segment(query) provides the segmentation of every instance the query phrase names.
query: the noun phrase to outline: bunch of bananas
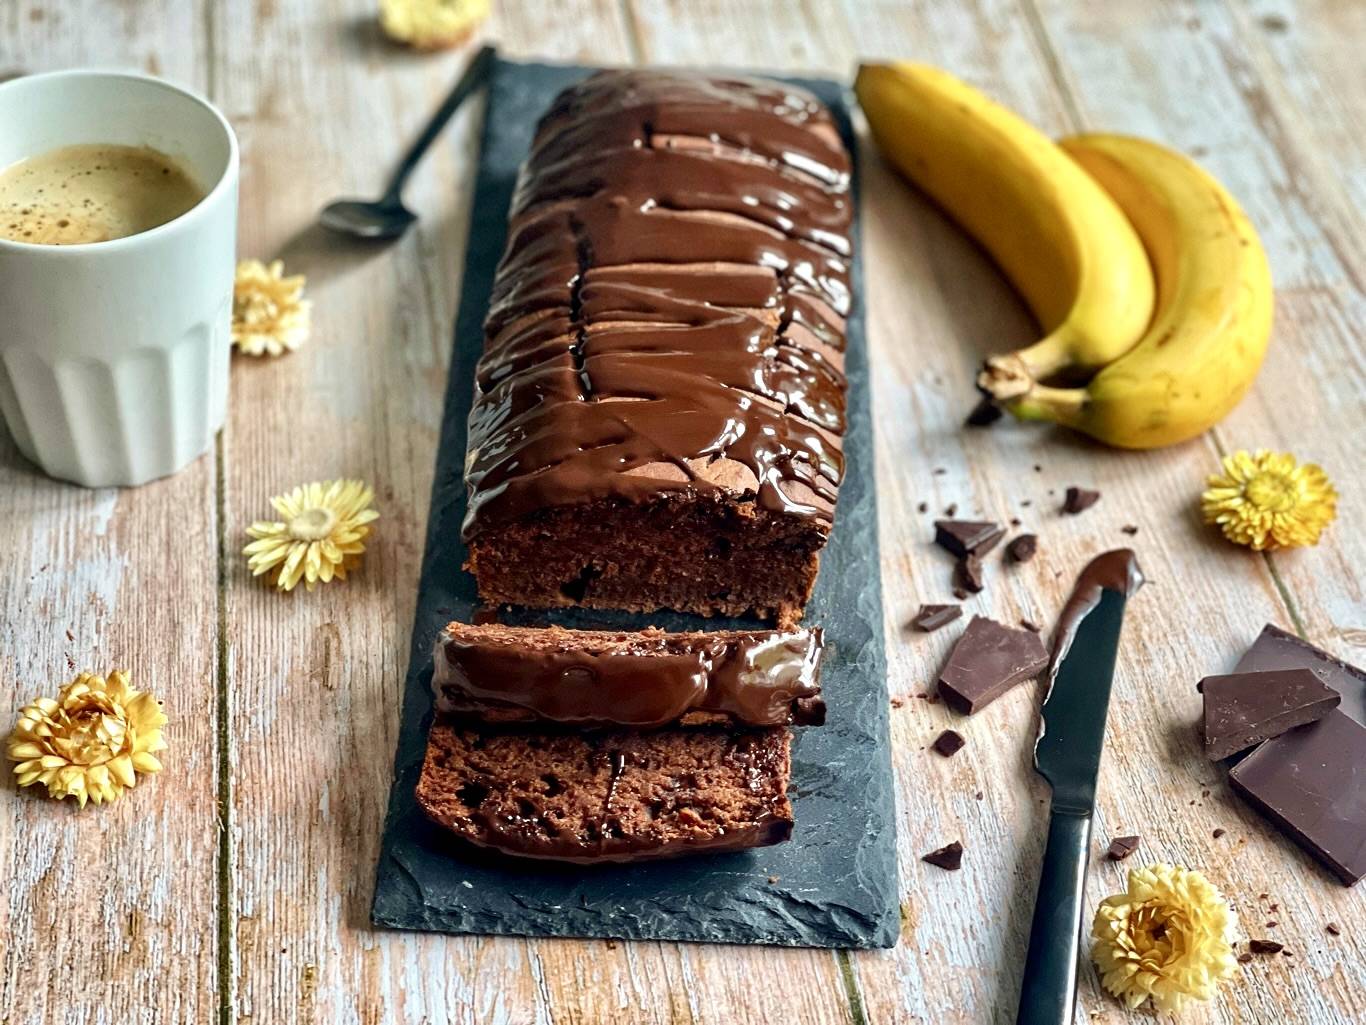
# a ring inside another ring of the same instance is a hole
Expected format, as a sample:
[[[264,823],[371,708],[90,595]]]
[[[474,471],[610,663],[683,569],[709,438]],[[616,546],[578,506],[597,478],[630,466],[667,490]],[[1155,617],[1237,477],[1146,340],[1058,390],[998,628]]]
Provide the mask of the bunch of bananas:
[[[1273,296],[1269,266],[1256,232],[1232,196],[1191,160],[1156,143],[1118,135],[1082,134],[1054,142],[1016,115],[940,69],[900,62],[861,67],[855,88],[876,142],[894,166],[930,196],[986,248],[1023,296],[1043,328],[1044,338],[1027,348],[986,359],[978,386],[1020,419],[1059,422],[1117,447],[1144,449],[1174,444],[1198,435],[1222,419],[1246,393],[1262,364],[1271,329]]]

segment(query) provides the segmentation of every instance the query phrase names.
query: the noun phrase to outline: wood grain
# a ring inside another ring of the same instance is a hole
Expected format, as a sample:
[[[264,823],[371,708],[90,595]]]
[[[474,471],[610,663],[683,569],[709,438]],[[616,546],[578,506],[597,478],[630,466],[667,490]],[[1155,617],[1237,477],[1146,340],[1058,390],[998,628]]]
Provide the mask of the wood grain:
[[[1048,795],[1029,767],[1037,694],[1024,687],[967,721],[924,699],[955,631],[913,636],[902,627],[920,603],[948,597],[950,561],[930,544],[932,519],[951,505],[1039,533],[1041,557],[1021,568],[990,562],[988,589],[967,610],[1049,623],[1084,559],[1105,547],[1132,544],[1153,583],[1131,603],[1097,817],[1097,849],[1118,832],[1143,834],[1138,860],[1176,860],[1202,869],[1237,902],[1247,935],[1279,938],[1296,957],[1254,961],[1221,999],[1182,1021],[1344,1023],[1366,1019],[1366,908],[1238,801],[1198,749],[1194,681],[1229,666],[1266,620],[1304,628],[1311,639],[1357,662],[1366,660],[1362,541],[1347,528],[1362,507],[1363,305],[1361,8],[1328,0],[1088,5],[1022,0],[913,5],[883,0],[596,0],[499,2],[488,32],[510,54],[599,63],[727,64],[847,75],[859,58],[910,57],[945,65],[1052,132],[1101,127],[1147,134],[1192,152],[1231,186],[1264,234],[1278,284],[1277,335],[1256,392],[1211,436],[1164,453],[1118,454],[1051,430],[1003,423],[987,431],[963,429],[977,360],[1031,339],[1029,316],[981,253],[864,147],[864,197],[885,596],[898,799],[903,932],[895,951],[851,954],[725,947],[411,935],[372,931],[367,912],[391,763],[463,247],[476,115],[463,113],[417,175],[406,198],[423,220],[407,238],[387,248],[346,248],[309,226],[326,198],[376,192],[392,159],[456,77],[463,54],[411,55],[377,34],[370,0],[117,4],[89,1],[0,7],[0,71],[90,63],[135,64],[209,90],[243,140],[241,250],[307,274],[316,317],[312,344],[287,360],[236,360],[220,482],[211,458],[174,479],[131,492],[86,492],[38,478],[0,434],[2,673],[16,681],[5,715],[79,663],[127,662],[165,697],[175,725],[169,772],[113,808],[79,813],[0,789],[0,864],[16,882],[0,909],[0,1022],[186,1021],[343,1023],[1004,1022],[1013,1020]],[[1277,446],[1323,463],[1342,489],[1343,518],[1318,549],[1264,558],[1227,547],[1197,522],[1194,500],[1222,450]],[[364,567],[346,586],[281,596],[252,581],[237,553],[272,495],[299,482],[345,474],[374,482],[383,516]],[[225,872],[216,873],[217,724],[227,741]],[[1130,1021],[1086,969],[1080,995],[1090,1021]],[[963,872],[943,873],[918,856],[955,838],[968,848]],[[1077,518],[1058,512],[1069,484],[1100,487],[1102,503]],[[1123,887],[1124,868],[1096,858],[1088,882],[1092,900]],[[925,749],[945,725],[964,732],[969,746],[949,761]],[[227,632],[219,638],[216,584],[221,567]]]
[[[31,790],[17,791],[7,760],[0,768],[0,872],[6,883],[0,906],[0,1021],[9,1025],[126,1023],[200,1023],[212,1020],[216,999],[216,919],[215,684],[217,664],[215,455],[210,453],[176,476],[132,491],[84,489],[48,480],[17,453],[6,430],[0,428],[0,680],[0,731],[7,735],[21,706],[40,696],[51,696],[79,670],[128,669],[136,686],[154,691],[169,714],[164,773],[142,780],[116,804],[79,810],[73,801],[50,802]],[[196,6],[160,0],[140,5],[140,16],[101,3],[0,4],[0,73],[110,64],[156,71],[203,89],[202,21]]]

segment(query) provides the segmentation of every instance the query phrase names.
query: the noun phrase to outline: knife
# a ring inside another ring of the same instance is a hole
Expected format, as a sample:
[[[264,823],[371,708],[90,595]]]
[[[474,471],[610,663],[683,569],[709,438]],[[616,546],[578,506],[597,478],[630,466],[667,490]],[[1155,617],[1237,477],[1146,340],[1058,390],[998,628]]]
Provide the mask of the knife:
[[[1060,619],[1053,641],[1048,690],[1040,714],[1040,728],[1035,747],[1035,768],[1053,787],[1048,837],[1030,933],[1017,1025],[1069,1025],[1073,1018],[1084,905],[1084,889],[1098,774],[1113,676],[1126,601],[1144,580],[1131,550],[1109,551],[1093,560],[1082,573]]]

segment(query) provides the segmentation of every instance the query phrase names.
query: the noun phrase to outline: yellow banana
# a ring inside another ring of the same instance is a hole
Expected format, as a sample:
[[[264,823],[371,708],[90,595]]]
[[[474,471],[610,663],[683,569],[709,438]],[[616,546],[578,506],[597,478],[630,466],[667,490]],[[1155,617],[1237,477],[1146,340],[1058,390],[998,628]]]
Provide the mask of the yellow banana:
[[[899,62],[862,65],[854,87],[878,146],[896,168],[927,193],[987,249],[1030,306],[1047,336],[1025,349],[989,359],[986,372],[999,399],[1021,394],[1034,383],[1067,370],[1088,374],[1129,350],[1148,326],[1153,312],[1154,288],[1151,267],[1133,227],[1107,193],[1051,140],[1013,113],[947,73],[925,65]]]
[[[1099,372],[1084,388],[1061,389],[1038,386],[1006,406],[1019,418],[1060,422],[1117,447],[1144,449],[1174,444],[1199,435],[1226,416],[1248,390],[1261,366],[1270,334],[1273,312],[1273,287],[1267,258],[1256,232],[1239,205],[1218,181],[1185,156],[1152,142],[1124,136],[1087,133],[1062,140],[1060,145],[1116,199],[1140,234],[1156,271],[1157,311],[1151,326],[1135,347]]]

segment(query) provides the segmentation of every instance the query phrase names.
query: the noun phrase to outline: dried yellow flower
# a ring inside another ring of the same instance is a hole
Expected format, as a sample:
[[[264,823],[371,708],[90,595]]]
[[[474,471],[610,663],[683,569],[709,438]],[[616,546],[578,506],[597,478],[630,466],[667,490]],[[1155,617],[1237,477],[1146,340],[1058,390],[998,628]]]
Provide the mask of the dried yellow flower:
[[[477,26],[490,15],[490,0],[380,0],[380,20],[382,28],[389,37],[419,49],[440,49],[456,46],[466,41]]]
[[[306,278],[301,275],[283,277],[283,262],[276,260],[267,265],[257,260],[246,260],[238,264],[235,276],[231,332],[232,340],[240,352],[254,356],[277,356],[300,347],[308,339],[311,323],[311,302],[302,298]]]
[[[338,480],[302,485],[270,501],[283,520],[254,522],[246,531],[254,540],[243,549],[254,576],[270,573],[277,588],[289,592],[302,578],[311,592],[317,584],[345,578],[347,571],[356,565],[365,549],[363,540],[370,532],[369,524],[380,516],[372,506],[374,491],[360,480]]]
[[[75,796],[82,808],[89,799],[99,804],[116,799],[136,782],[136,773],[154,774],[163,768],[154,754],[167,748],[160,731],[168,720],[151,694],[131,688],[125,671],[113,671],[107,678],[84,672],[62,688],[56,699],[42,698],[24,707],[7,745],[6,756],[17,763],[14,768],[20,787],[43,783],[52,799]]]
[[[1258,551],[1317,544],[1322,531],[1336,516],[1337,493],[1322,469],[1314,464],[1298,464],[1291,454],[1259,450],[1253,454],[1242,450],[1222,459],[1223,473],[1210,475],[1200,505],[1205,522],[1218,525],[1227,539]]]
[[[1150,998],[1160,1012],[1177,1012],[1189,1000],[1208,1000],[1215,994],[1220,983],[1234,973],[1236,962],[1230,940],[1237,919],[1219,891],[1199,872],[1177,866],[1157,864],[1130,871],[1127,892],[1109,897],[1100,904],[1093,923],[1093,958],[1100,971],[1104,987],[1133,1010]]]

